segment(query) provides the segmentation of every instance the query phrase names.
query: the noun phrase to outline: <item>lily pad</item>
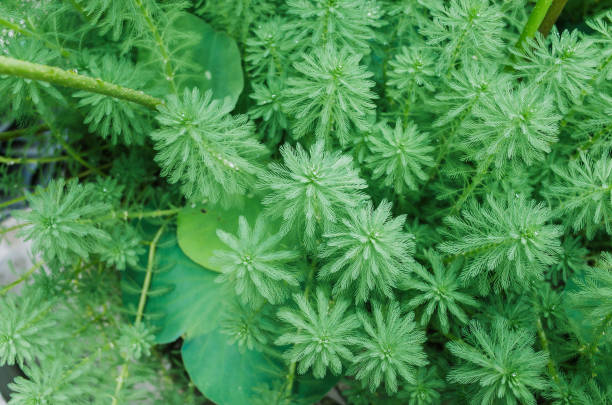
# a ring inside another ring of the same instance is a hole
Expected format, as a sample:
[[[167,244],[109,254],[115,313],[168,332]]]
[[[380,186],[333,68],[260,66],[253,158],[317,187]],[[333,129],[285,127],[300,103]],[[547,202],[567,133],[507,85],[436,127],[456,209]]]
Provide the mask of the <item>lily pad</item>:
[[[237,228],[239,215],[245,216],[250,223],[252,223],[261,209],[260,205],[254,201],[249,201],[244,208],[220,209],[222,208],[207,208],[203,206],[186,209],[179,214],[177,220],[177,234],[179,246],[188,257],[195,262],[210,270],[217,271],[221,271],[215,264],[211,262],[211,258],[215,250],[224,249],[227,247],[219,240],[216,233],[217,229],[222,229],[229,232],[235,232]]]
[[[216,31],[203,20],[191,14],[185,14],[174,21],[173,25],[185,35],[199,38],[198,42],[194,45],[182,48],[176,51],[178,57],[191,62],[183,71],[179,69],[179,86],[188,88],[197,87],[203,93],[207,90],[212,90],[214,98],[219,99],[229,98],[234,106],[243,88],[243,75],[239,50],[235,40],[223,33]]]

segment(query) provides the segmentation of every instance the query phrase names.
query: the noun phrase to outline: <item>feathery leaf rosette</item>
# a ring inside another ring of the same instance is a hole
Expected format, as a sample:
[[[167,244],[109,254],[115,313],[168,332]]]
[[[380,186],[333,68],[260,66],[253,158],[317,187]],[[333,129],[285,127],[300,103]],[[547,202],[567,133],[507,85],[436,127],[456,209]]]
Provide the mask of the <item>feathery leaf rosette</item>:
[[[282,303],[287,297],[290,291],[290,286],[297,286],[299,282],[289,263],[299,257],[299,252],[290,250],[283,250],[281,243],[284,234],[281,232],[271,235],[267,227],[269,223],[261,214],[257,219],[253,228],[250,227],[245,217],[239,216],[237,235],[233,235],[222,230],[217,229],[217,236],[229,249],[215,251],[213,259],[222,269],[222,273],[217,278],[217,282],[227,282],[232,285],[243,303],[250,305],[255,308],[263,304],[264,299],[273,304]]]
[[[98,227],[93,220],[107,214],[110,210],[110,205],[96,201],[91,197],[95,195],[95,186],[91,183],[83,185],[74,180],[66,182],[61,178],[57,180],[52,180],[46,189],[37,186],[36,194],[26,194],[31,210],[15,213],[14,216],[23,219],[28,226],[21,232],[25,239],[33,241],[32,250],[41,254],[47,262],[57,259],[64,264],[68,263],[78,257],[86,259],[91,253],[103,251],[105,245],[110,239],[108,233]]]
[[[449,240],[438,245],[441,251],[452,256],[464,256],[467,260],[461,275],[465,282],[478,277],[478,284],[482,293],[487,294],[491,280],[496,291],[528,286],[533,279],[541,279],[544,268],[558,262],[561,251],[559,238],[562,234],[562,226],[545,224],[551,219],[550,210],[543,204],[532,200],[528,201],[522,196],[508,196],[499,200],[489,195],[484,205],[479,205],[473,201],[470,207],[463,210],[461,217],[447,217],[444,222],[449,226]]]
[[[421,325],[426,326],[436,310],[443,333],[448,333],[449,325],[448,311],[462,323],[466,323],[469,317],[460,306],[477,306],[478,304],[474,298],[466,293],[460,291],[458,273],[461,266],[461,260],[454,260],[447,268],[444,264],[442,258],[434,250],[428,250],[423,253],[433,268],[433,274],[429,272],[423,267],[419,265],[414,266],[413,272],[414,276],[404,280],[403,289],[416,290],[420,291],[407,302],[408,309],[414,309],[422,305],[426,305],[421,318]]]
[[[12,365],[16,363],[21,367],[26,363],[34,363],[37,357],[48,352],[49,342],[56,334],[56,321],[49,316],[52,306],[52,301],[45,299],[41,299],[42,294],[36,293],[21,297],[14,295],[0,296],[0,309],[3,313],[0,317],[0,365]]]
[[[288,14],[298,16],[292,20],[298,34],[296,40],[307,45],[319,46],[329,44],[333,44],[351,49],[359,53],[369,53],[371,48],[370,41],[376,37],[376,33],[372,28],[380,27],[385,23],[380,19],[383,13],[379,4],[375,1],[363,0],[287,0]]]
[[[324,378],[328,367],[333,374],[338,375],[342,370],[342,359],[350,360],[354,357],[348,347],[356,343],[356,337],[355,330],[361,327],[358,318],[353,314],[347,312],[350,305],[350,300],[336,300],[330,307],[330,297],[319,287],[316,292],[316,309],[304,295],[295,294],[294,298],[298,308],[294,309],[281,309],[278,314],[279,318],[293,327],[290,332],[285,333],[276,340],[276,345],[294,345],[285,355],[288,360],[298,363],[297,371],[302,374],[312,367],[314,376],[318,378]]]
[[[445,387],[444,381],[439,377],[437,368],[434,366],[429,368],[423,367],[419,368],[415,376],[415,383],[404,383],[401,390],[398,394],[398,399],[403,399],[408,402],[402,402],[407,405],[439,405],[441,402],[441,393]]]
[[[228,344],[234,344],[235,342],[242,353],[246,349],[251,350],[257,350],[268,343],[268,338],[269,330],[273,330],[277,325],[271,322],[267,309],[273,307],[265,305],[255,310],[250,306],[242,305],[237,298],[230,301],[228,307],[224,312],[224,316],[220,324],[222,333],[228,336]]]
[[[297,139],[313,131],[318,139],[326,139],[333,133],[344,146],[350,139],[351,122],[358,130],[366,130],[368,126],[366,118],[368,114],[373,114],[375,107],[373,100],[377,97],[371,90],[375,83],[370,78],[374,75],[364,67],[359,65],[362,56],[351,53],[348,48],[343,48],[338,51],[334,46],[329,45],[315,50],[313,54],[303,54],[303,60],[294,64],[295,69],[302,75],[289,77],[285,105],[287,113],[294,117],[293,134]]]
[[[480,103],[474,107],[473,113],[476,119],[466,125],[470,133],[468,141],[469,147],[475,146],[474,161],[483,161],[491,157],[496,167],[500,168],[506,166],[509,162],[521,159],[525,164],[530,165],[535,161],[541,161],[551,149],[550,144],[557,141],[558,126],[561,116],[556,113],[556,109],[551,95],[542,92],[539,88],[523,85],[515,90],[508,84],[492,94],[482,98]]]
[[[369,145],[370,154],[367,158],[367,165],[372,171],[372,179],[383,178],[383,184],[388,187],[392,187],[395,193],[402,194],[407,189],[415,191],[418,187],[418,182],[427,180],[427,175],[422,168],[433,166],[434,162],[432,155],[435,148],[429,144],[428,134],[419,132],[418,127],[410,121],[405,129],[399,117],[394,128],[390,128],[386,123],[380,125],[380,136],[373,135],[367,138]]]
[[[141,239],[137,232],[129,225],[113,226],[110,235],[111,237],[109,241],[100,253],[101,260],[112,266],[119,270],[125,270],[126,266],[137,267],[139,256],[144,253],[144,248],[141,244]]]
[[[147,111],[144,107],[134,103],[127,103],[122,100],[100,94],[84,91],[77,91],[72,95],[79,98],[78,106],[86,110],[85,124],[89,124],[89,131],[98,133],[104,138],[110,137],[112,144],[117,144],[120,138],[126,145],[136,144],[141,145],[144,141],[144,136],[150,129]],[[142,88],[144,83],[143,73],[135,71],[135,66],[125,60],[117,60],[109,55],[105,55],[99,62],[93,57],[89,57],[88,68],[92,76],[117,85],[134,89]]]
[[[86,402],[90,398],[91,386],[91,379],[83,378],[83,372],[70,372],[65,360],[55,358],[40,364],[35,361],[29,363],[22,369],[26,377],[18,376],[8,385],[11,395],[10,405],[33,404],[77,404]],[[78,364],[69,363],[73,371]]]
[[[287,22],[284,18],[278,17],[274,17],[253,29],[253,36],[246,40],[246,49],[247,55],[245,58],[252,76],[255,80],[260,81],[273,76],[282,74],[286,58],[291,55],[290,51],[293,44],[287,37]]]
[[[423,47],[418,46],[407,47],[403,46],[401,51],[388,63],[391,69],[388,73],[389,80],[387,81],[387,85],[394,88],[398,96],[403,96],[407,95],[410,101],[413,101],[419,88],[424,88],[432,92],[435,88],[433,83],[436,75],[434,66],[435,62],[433,58],[433,54],[424,50]]]
[[[570,294],[570,299],[574,306],[586,312],[591,321],[600,324],[607,319],[609,320],[612,315],[612,254],[605,251],[595,267],[587,271],[583,280],[577,279],[578,290]]]
[[[321,232],[327,230],[339,217],[365,200],[366,196],[361,190],[366,188],[366,182],[360,178],[350,156],[341,154],[337,151],[325,152],[323,140],[311,146],[309,154],[298,144],[294,150],[288,145],[281,146],[280,151],[285,164],[271,163],[269,172],[261,174],[259,187],[269,192],[263,201],[270,216],[283,218],[282,231],[287,232],[291,231],[303,234],[303,241],[308,249],[312,249]]]
[[[426,340],[425,332],[418,329],[414,320],[414,312],[403,316],[397,301],[386,304],[387,309],[383,312],[383,305],[377,301],[372,301],[372,315],[363,312],[357,313],[367,334],[356,343],[359,350],[348,373],[352,374],[373,392],[384,382],[387,393],[391,394],[397,392],[398,386],[398,377],[412,384],[416,383],[416,368],[428,364],[423,348],[423,344]],[[370,322],[373,314],[374,323]]]
[[[221,200],[225,205],[236,199],[227,197],[242,194],[253,181],[260,168],[259,163],[266,154],[266,149],[253,136],[254,127],[245,115],[230,116],[233,105],[230,99],[226,98],[223,102],[212,99],[212,91],[208,91],[202,96],[196,87],[192,90],[185,89],[182,98],[172,95],[168,96],[166,103],[158,107],[160,114],[157,119],[162,127],[151,134],[158,152],[155,159],[162,168],[161,174],[168,177],[168,181],[173,184],[178,182],[182,184],[181,188],[186,197],[198,200],[208,200],[215,203]]]
[[[151,349],[154,343],[154,336],[146,327],[143,323],[137,324],[122,324],[119,331],[121,337],[117,340],[117,344],[120,353],[123,358],[129,361],[134,361],[139,359],[144,355],[145,357],[150,355]]]
[[[581,153],[579,159],[571,160],[566,167],[554,167],[553,169],[558,178],[556,182],[546,191],[546,195],[553,200],[558,200],[558,204],[555,210],[556,214],[562,219],[566,227],[571,228],[575,231],[585,229],[587,238],[592,240],[597,230],[604,228],[608,234],[612,234],[612,159],[605,154],[594,163],[587,154]]]
[[[437,64],[439,72],[445,72],[454,69],[456,62],[461,59],[474,57],[480,60],[487,60],[501,55],[504,44],[503,38],[504,20],[498,3],[487,0],[459,0],[450,2],[437,1],[419,2],[430,9],[434,21],[429,21],[420,29],[420,33],[427,38],[427,44],[441,47],[441,59]]]
[[[362,207],[348,211],[348,216],[324,234],[325,243],[319,255],[326,263],[319,272],[319,278],[335,278],[333,292],[335,296],[342,293],[354,294],[357,303],[365,302],[373,291],[388,297],[393,297],[392,287],[395,287],[402,273],[407,271],[409,265],[413,263],[414,244],[414,236],[403,231],[406,215],[393,218],[391,213],[392,203],[383,200],[375,210],[369,202]]]
[[[571,31],[564,30],[561,35],[555,27],[547,38],[537,33],[535,39],[528,39],[526,45],[521,49],[513,50],[519,61],[514,64],[514,68],[518,71],[520,76],[529,79],[531,83],[543,84],[546,93],[553,93],[557,105],[563,113],[567,112],[574,100],[579,99],[582,92],[589,92],[589,82],[595,74],[600,56],[600,52],[590,39],[581,38],[578,30]]]
[[[434,123],[434,127],[440,127],[448,124],[456,120],[460,120],[470,114],[475,105],[479,102],[480,98],[484,95],[492,92],[506,84],[510,76],[501,72],[497,72],[497,66],[489,63],[481,63],[468,59],[462,62],[463,69],[452,72],[451,79],[447,82],[448,88],[437,93],[435,99],[430,101],[431,106],[442,113]]]
[[[469,333],[465,341],[452,341],[447,344],[447,348],[451,353],[466,362],[450,370],[448,377],[449,381],[464,384],[478,383],[478,391],[470,402],[476,405],[500,403],[536,405],[533,391],[541,391],[547,387],[546,381],[541,375],[545,370],[548,359],[548,355],[544,352],[535,352],[532,347],[536,336],[530,331],[523,329],[515,331],[511,330],[502,322],[495,322],[488,333],[480,323],[473,321],[469,326]]]
[[[253,91],[249,96],[255,103],[249,110],[249,114],[253,120],[260,118],[264,121],[260,130],[264,137],[276,144],[283,130],[287,129],[288,125],[287,115],[284,113],[285,91],[283,80],[276,78],[267,79],[267,83],[251,83]]]

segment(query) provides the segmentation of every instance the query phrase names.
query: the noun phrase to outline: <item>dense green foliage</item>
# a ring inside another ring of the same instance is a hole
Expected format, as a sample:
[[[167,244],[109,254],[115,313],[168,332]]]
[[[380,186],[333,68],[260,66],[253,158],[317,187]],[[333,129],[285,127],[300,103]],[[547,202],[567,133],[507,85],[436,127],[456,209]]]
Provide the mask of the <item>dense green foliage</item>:
[[[12,404],[267,404],[309,404],[342,396],[347,404],[569,404],[606,405],[612,397],[612,12],[603,1],[568,2],[565,19],[546,33],[535,32],[549,22],[538,10],[548,1],[508,0],[3,0],[0,9],[0,215],[18,220],[0,234],[14,233],[31,244],[34,267],[16,269],[18,280],[0,288],[0,365],[18,366],[24,373],[9,384]]]

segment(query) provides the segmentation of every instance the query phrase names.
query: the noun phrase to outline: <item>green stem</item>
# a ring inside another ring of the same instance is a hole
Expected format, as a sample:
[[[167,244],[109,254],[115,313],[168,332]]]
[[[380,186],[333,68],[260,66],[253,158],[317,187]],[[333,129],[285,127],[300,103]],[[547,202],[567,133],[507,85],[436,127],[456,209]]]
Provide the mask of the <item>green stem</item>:
[[[134,0],[136,4],[139,8],[153,36],[155,42],[160,52],[162,59],[162,63],[163,69],[166,79],[169,83],[172,91],[175,95],[177,92],[174,70],[170,61],[170,56],[167,48],[149,11],[142,0]]]
[[[588,355],[591,366],[592,374],[593,377],[596,377],[597,375],[594,370],[595,365],[593,358],[594,354],[598,351],[599,342],[605,334],[606,330],[612,322],[612,313],[609,313],[602,321],[602,322],[596,330],[594,336],[594,340],[589,346]]]
[[[34,158],[16,158],[10,157],[0,156],[0,163],[11,165],[16,164],[39,163],[48,163],[68,160],[71,157],[67,156],[46,157]]]
[[[96,167],[92,165],[83,159],[82,156],[77,153],[62,137],[57,131],[53,130],[52,132],[54,136],[62,146],[65,151],[75,160],[88,169],[97,174],[104,177],[104,173]]]
[[[589,149],[604,135],[608,133],[612,132],[612,123],[606,126],[599,131],[589,139],[583,142],[577,147],[575,151],[571,157],[572,160],[577,158],[581,152],[587,151]]]
[[[26,197],[24,196],[22,196],[0,203],[0,209],[4,208],[9,206],[20,202],[25,201]]]
[[[146,303],[147,297],[151,282],[152,278],[153,269],[155,261],[155,254],[157,245],[166,227],[166,223],[164,223],[159,229],[155,235],[150,245],[147,265],[145,277],[142,288],[138,306],[137,313],[135,320],[135,325],[137,326],[141,323]]]
[[[0,235],[2,235],[19,229],[23,228],[29,224],[29,223],[25,222],[27,223],[22,223],[11,227],[5,228],[0,229]]]
[[[156,98],[146,94],[144,92],[120,86],[101,80],[82,75],[51,66],[32,63],[4,56],[0,56],[0,75],[10,75],[20,77],[27,79],[42,81],[79,90],[83,90],[137,103],[151,109],[156,109],[157,106],[164,102],[160,99]]]
[[[48,129],[46,125],[39,125],[34,127],[28,128],[22,128],[14,130],[4,132],[0,133],[0,141],[4,141],[13,139],[27,134],[36,133]]]
[[[132,219],[155,218],[160,217],[171,216],[176,214],[184,208],[171,208],[171,209],[148,211],[138,211],[132,212],[126,211],[116,212],[118,211],[113,211],[108,215],[97,219],[96,221],[103,221],[117,218],[121,218],[125,220]]]
[[[559,384],[559,375],[553,359],[549,347],[549,343],[539,315],[536,320],[536,325],[538,334],[542,348],[548,355],[549,360],[548,361],[548,367],[549,373],[555,383]]]
[[[290,398],[292,394],[295,377],[297,363],[294,361],[290,363],[288,374],[287,373],[287,378],[286,397]],[[316,271],[317,265],[316,253],[311,263],[311,268],[307,278],[304,292],[304,296],[307,300],[310,293],[314,279],[314,275]],[[299,328],[298,331],[299,334]]]
[[[148,293],[150,287],[155,259],[156,248],[166,226],[165,222],[158,230],[154,237],[154,238],[150,245],[147,265],[145,277],[142,288],[138,306],[137,313],[134,324],[137,326],[141,324]],[[129,362],[125,361],[122,365],[117,381],[111,404],[114,405],[118,405],[118,396],[122,388],[122,387],[128,376],[128,370]]]
[[[70,53],[62,47],[46,39],[39,34],[34,31],[29,30],[18,25],[12,22],[0,17],[0,25],[5,27],[16,32],[25,36],[32,37],[42,42],[47,46],[55,49],[65,58],[70,57]]]
[[[488,171],[493,159],[493,155],[490,155],[485,162],[481,167],[478,172],[472,179],[468,187],[464,189],[463,193],[461,195],[454,205],[451,210],[451,215],[458,213],[469,196],[473,193],[477,186],[481,184],[484,178]]]
[[[23,274],[16,280],[11,283],[8,284],[1,289],[0,290],[0,296],[4,295],[13,288],[29,278],[36,270],[42,266],[43,262],[39,262],[35,264],[28,270],[28,271]]]
[[[529,38],[533,38],[540,27],[546,16],[548,11],[552,4],[554,0],[538,0],[522,32],[516,45],[517,48],[522,49],[524,44],[525,40]]]
[[[468,117],[477,101],[479,100],[481,93],[479,93],[470,104],[470,105],[464,112],[459,120],[458,120],[448,136],[443,138],[435,163],[429,174],[426,184],[430,183],[434,180],[438,173],[441,166],[443,160],[448,153],[449,147],[452,140],[467,117]]]
[[[548,10],[544,19],[540,25],[539,32],[546,36],[548,35],[559,17],[568,0],[553,0],[552,4]]]

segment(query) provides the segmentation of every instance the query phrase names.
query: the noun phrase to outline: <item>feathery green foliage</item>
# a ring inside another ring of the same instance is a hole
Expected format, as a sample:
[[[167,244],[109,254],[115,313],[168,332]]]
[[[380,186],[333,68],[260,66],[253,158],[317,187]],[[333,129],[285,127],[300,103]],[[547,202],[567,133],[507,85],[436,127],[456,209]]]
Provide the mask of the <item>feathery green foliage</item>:
[[[332,135],[344,145],[348,142],[351,129],[366,130],[368,125],[366,120],[367,116],[373,112],[375,95],[371,89],[375,83],[370,79],[373,74],[360,65],[361,55],[351,53],[348,48],[337,49],[332,45],[314,49],[314,54],[303,54],[303,60],[295,63],[294,67],[300,76],[289,76],[285,107],[287,112],[294,117],[293,134],[295,138],[300,138],[313,132],[318,139],[327,139]]]
[[[126,104],[114,99],[84,91],[80,91],[73,94],[80,99],[78,105],[87,112],[84,123],[89,125],[89,129],[93,132],[98,132],[104,138],[110,137],[113,144],[117,143],[120,138],[126,145],[143,143],[145,134],[149,132],[150,125],[143,107],[132,104]],[[143,76],[134,70],[134,66],[126,62],[118,62],[109,55],[105,55],[99,63],[95,58],[91,57],[88,64],[88,70],[93,76],[109,82],[123,86],[137,89],[143,87]]]
[[[508,404],[537,404],[533,393],[545,389],[546,381],[542,375],[548,359],[546,353],[534,351],[531,347],[535,337],[530,331],[524,330],[513,331],[501,322],[495,322],[489,332],[480,324],[476,322],[470,324],[466,342],[460,341],[452,341],[447,344],[449,351],[465,362],[452,369],[448,376],[450,381],[462,384],[478,384],[475,394],[470,402],[474,404],[488,404],[500,400]]]
[[[272,234],[266,229],[267,223],[263,216],[258,217],[253,228],[250,227],[245,217],[240,215],[237,236],[218,229],[217,234],[220,240],[227,246],[228,250],[216,251],[214,259],[224,271],[218,278],[218,282],[226,282],[233,286],[236,293],[245,304],[249,304],[254,307],[261,305],[263,300],[276,304],[281,303],[287,298],[292,286],[298,286],[297,274],[291,268],[290,262],[295,260],[299,255],[298,251],[286,250],[281,250],[279,246],[283,237],[282,233]]]
[[[551,95],[543,92],[538,94],[539,89],[526,85],[521,85],[518,89],[514,89],[509,86],[500,89],[488,97],[485,96],[479,104],[475,106],[473,113],[475,119],[466,124],[469,134],[467,141],[470,148],[476,148],[473,157],[475,161],[484,161],[490,158],[497,168],[502,168],[514,159],[523,161],[527,166],[536,161],[543,160],[546,153],[551,152],[551,144],[557,141],[558,123],[561,118],[555,111],[554,103]]]
[[[4,314],[0,320],[0,364],[12,365],[16,363],[23,367],[24,364],[34,362],[39,352],[47,353],[49,338],[56,334],[54,330],[56,322],[49,314],[53,302],[43,300],[41,294],[30,296],[23,300],[19,300],[14,296],[0,296],[0,306]]]
[[[462,211],[461,217],[448,217],[445,221],[450,230],[450,240],[438,245],[441,251],[450,255],[465,257],[467,262],[462,271],[461,276],[466,281],[476,278],[481,292],[486,294],[491,283],[494,287],[495,291],[527,287],[532,280],[543,278],[544,268],[557,262],[561,252],[559,238],[562,232],[560,226],[546,224],[551,218],[550,210],[541,203],[530,201],[521,196],[508,195],[499,201],[488,196],[484,205],[474,204]]]
[[[376,36],[374,29],[384,24],[380,19],[383,13],[378,3],[365,0],[289,0],[287,3],[289,15],[295,15],[295,30],[299,33],[296,38],[306,46],[318,46],[332,44],[352,49],[359,53],[365,53],[370,50],[369,41]]]
[[[312,367],[314,376],[322,379],[325,375],[328,368],[335,375],[341,374],[343,361],[350,361],[353,357],[350,347],[356,343],[356,330],[360,325],[359,321],[355,315],[347,312],[351,301],[341,299],[330,305],[330,297],[321,289],[316,290],[316,307],[313,307],[307,298],[299,294],[294,294],[294,299],[298,307],[298,311],[286,308],[281,310],[278,315],[281,320],[291,325],[292,329],[282,335],[274,342],[278,345],[292,345],[291,349],[284,354],[288,360],[298,363],[297,371],[302,374]]]
[[[383,382],[387,393],[396,393],[399,381],[404,380],[412,384],[416,383],[416,367],[424,366],[427,362],[422,346],[426,339],[423,331],[418,329],[414,320],[414,313],[402,314],[397,302],[393,302],[384,311],[379,301],[372,301],[372,320],[370,315],[363,312],[358,314],[361,320],[366,335],[359,340],[357,353],[350,371],[359,380],[372,391],[378,388]]]
[[[589,84],[596,71],[597,63],[597,51],[590,40],[581,38],[578,30],[566,31],[560,34],[556,29],[546,38],[538,34],[533,41],[529,40],[522,52],[516,52],[520,59],[514,66],[521,76],[533,83],[539,84],[546,92],[554,95],[556,103],[562,113],[567,112],[571,101],[579,98],[581,93],[589,91]]]
[[[412,255],[414,251],[414,236],[403,231],[405,216],[391,217],[391,204],[384,200],[375,210],[370,203],[350,213],[349,217],[323,234],[325,242],[318,256],[328,262],[320,270],[319,277],[334,279],[334,295],[342,293],[354,295],[357,303],[364,302],[369,298],[371,293],[381,294],[392,298],[392,288],[396,286],[400,276],[408,271],[413,260]]]
[[[372,170],[372,180],[382,179],[384,186],[391,187],[399,193],[403,193],[406,189],[417,190],[419,182],[425,181],[428,177],[423,168],[433,165],[433,159],[431,155],[434,149],[429,143],[427,133],[419,133],[417,127],[414,123],[410,123],[404,128],[399,118],[392,130],[387,124],[380,125],[381,137],[372,136],[368,138],[370,155],[367,159],[367,167]]]
[[[555,183],[551,185],[547,191],[549,198],[559,201],[555,207],[557,214],[561,216],[565,225],[577,231],[584,229],[588,238],[593,238],[596,231],[603,228],[608,234],[612,233],[612,159],[608,156],[603,156],[595,162],[586,155],[582,153],[579,158],[570,162],[566,167],[555,167],[555,173],[558,177]]]
[[[233,116],[229,114],[232,108],[231,100],[220,101],[212,99],[212,92],[208,92],[202,96],[196,87],[190,91],[185,89],[182,99],[171,94],[165,104],[159,107],[160,114],[157,119],[162,127],[151,134],[157,151],[156,160],[162,168],[162,176],[168,176],[171,183],[181,183],[181,189],[187,198],[198,200],[222,201],[228,203],[246,190],[260,169],[259,159],[265,157],[266,149],[253,138],[253,126],[244,115]]]
[[[407,303],[408,308],[413,309],[425,305],[420,321],[424,327],[428,324],[433,314],[437,311],[437,318],[443,333],[448,333],[450,328],[448,312],[462,323],[467,323],[468,317],[462,306],[477,306],[477,301],[467,293],[461,291],[457,276],[462,264],[460,260],[454,260],[447,268],[444,264],[442,258],[434,250],[429,250],[424,253],[433,270],[433,275],[420,265],[414,266],[414,276],[403,281],[403,288],[418,291]]]
[[[41,254],[46,261],[58,260],[63,263],[68,263],[76,257],[87,258],[91,252],[99,252],[110,238],[107,232],[100,228],[94,220],[108,213],[110,205],[95,200],[94,186],[90,184],[80,184],[76,181],[65,182],[62,178],[51,182],[46,189],[39,187],[35,194],[28,194],[28,201],[33,210],[19,213],[19,217],[25,221],[27,226],[22,233],[25,240],[32,240],[32,249]]]
[[[263,202],[271,216],[283,219],[282,230],[300,235],[308,248],[313,248],[321,233],[339,220],[338,216],[346,214],[348,210],[357,206],[365,197],[361,190],[366,188],[366,184],[359,176],[351,157],[335,152],[330,153],[325,150],[324,143],[320,141],[313,145],[307,153],[299,143],[295,149],[283,144],[280,150],[284,164],[270,163],[269,172],[261,174],[259,187],[268,193]]]
[[[339,394],[347,405],[394,404],[608,404],[612,394],[612,289],[610,248],[612,241],[612,5],[609,1],[497,0],[67,0],[1,0],[0,9],[0,217],[7,220],[0,230],[0,250],[30,241],[32,268],[0,256],[0,269],[15,274],[0,289],[0,366],[20,367],[24,374],[9,383],[10,404],[291,404],[336,403]]]

